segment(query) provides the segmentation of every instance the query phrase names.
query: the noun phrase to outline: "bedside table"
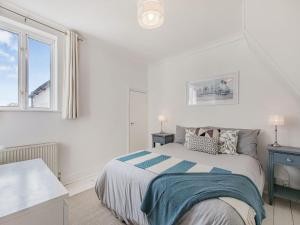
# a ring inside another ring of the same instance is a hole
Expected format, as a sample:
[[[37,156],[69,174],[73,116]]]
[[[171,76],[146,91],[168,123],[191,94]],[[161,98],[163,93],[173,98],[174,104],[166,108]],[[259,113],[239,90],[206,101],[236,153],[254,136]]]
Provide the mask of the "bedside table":
[[[300,168],[300,148],[290,147],[280,146],[282,147],[274,147],[270,145],[268,148],[269,161],[268,164],[268,185],[269,199],[269,203],[272,205],[273,200],[274,196],[284,198],[293,201],[300,202],[300,190],[298,190],[287,187],[282,186],[275,184],[274,179],[274,166],[277,165],[282,165],[291,166],[295,167]]]
[[[153,145],[152,145],[154,149],[156,147],[156,143],[161,143],[159,144],[163,145],[174,142],[174,134],[168,133],[156,133],[152,134],[152,141]]]

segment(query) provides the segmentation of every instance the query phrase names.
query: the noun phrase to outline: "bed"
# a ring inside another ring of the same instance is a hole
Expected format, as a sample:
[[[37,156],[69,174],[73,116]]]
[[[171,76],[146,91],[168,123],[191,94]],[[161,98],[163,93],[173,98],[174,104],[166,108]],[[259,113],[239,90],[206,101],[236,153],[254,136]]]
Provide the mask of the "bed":
[[[127,224],[142,225],[148,225],[147,218],[140,208],[149,183],[157,175],[149,171],[138,168],[134,166],[123,163],[116,159],[112,159],[105,167],[102,174],[98,178],[95,189],[98,196],[102,203],[115,214],[115,216],[122,220]],[[261,167],[258,161],[254,158],[250,156],[242,154],[236,155],[223,155],[225,154],[212,155],[205,153],[188,150],[182,144],[172,143],[149,151],[199,163],[229,170],[237,174],[241,174],[246,176],[252,180],[262,195],[264,184],[264,175]],[[225,202],[219,199],[210,199],[201,202],[196,205],[183,216],[178,222],[179,225],[241,225],[245,224],[243,220],[236,210]]]

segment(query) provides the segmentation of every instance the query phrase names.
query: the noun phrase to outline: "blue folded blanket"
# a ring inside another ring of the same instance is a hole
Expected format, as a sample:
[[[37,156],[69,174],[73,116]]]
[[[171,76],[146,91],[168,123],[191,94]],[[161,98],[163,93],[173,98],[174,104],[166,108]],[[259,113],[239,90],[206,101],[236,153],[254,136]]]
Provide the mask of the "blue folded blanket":
[[[150,225],[175,225],[184,214],[196,204],[204,200],[222,197],[231,197],[245,202],[255,210],[256,214],[255,220],[257,225],[261,225],[262,220],[265,218],[265,212],[263,206],[263,202],[260,193],[254,183],[247,177],[242,175],[230,174],[193,173],[175,173],[171,174],[162,174],[153,179],[149,185],[145,196],[142,203],[141,210],[146,214]]]

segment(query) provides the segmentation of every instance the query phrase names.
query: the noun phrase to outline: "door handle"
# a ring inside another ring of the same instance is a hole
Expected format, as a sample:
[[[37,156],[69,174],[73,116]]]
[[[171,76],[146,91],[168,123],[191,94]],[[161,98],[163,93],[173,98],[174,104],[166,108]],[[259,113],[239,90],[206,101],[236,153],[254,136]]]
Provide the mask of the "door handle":
[[[134,122],[130,122],[130,124],[132,127],[135,123]]]
[[[286,161],[290,163],[294,161],[293,160],[289,158],[287,158]]]

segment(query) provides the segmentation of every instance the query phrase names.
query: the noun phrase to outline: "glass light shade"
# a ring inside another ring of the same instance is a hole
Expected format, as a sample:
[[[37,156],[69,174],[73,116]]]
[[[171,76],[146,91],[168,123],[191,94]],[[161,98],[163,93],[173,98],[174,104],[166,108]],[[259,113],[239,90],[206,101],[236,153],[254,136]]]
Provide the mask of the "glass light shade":
[[[141,27],[145,28],[146,29],[154,29],[160,27],[164,22],[164,0],[139,0],[138,3],[138,21]]]
[[[272,115],[271,117],[270,115],[269,122],[271,125],[283,126],[285,122],[284,117],[280,115]]]
[[[166,121],[166,117],[164,115],[160,115],[159,114],[158,119],[160,122],[165,122]]]

